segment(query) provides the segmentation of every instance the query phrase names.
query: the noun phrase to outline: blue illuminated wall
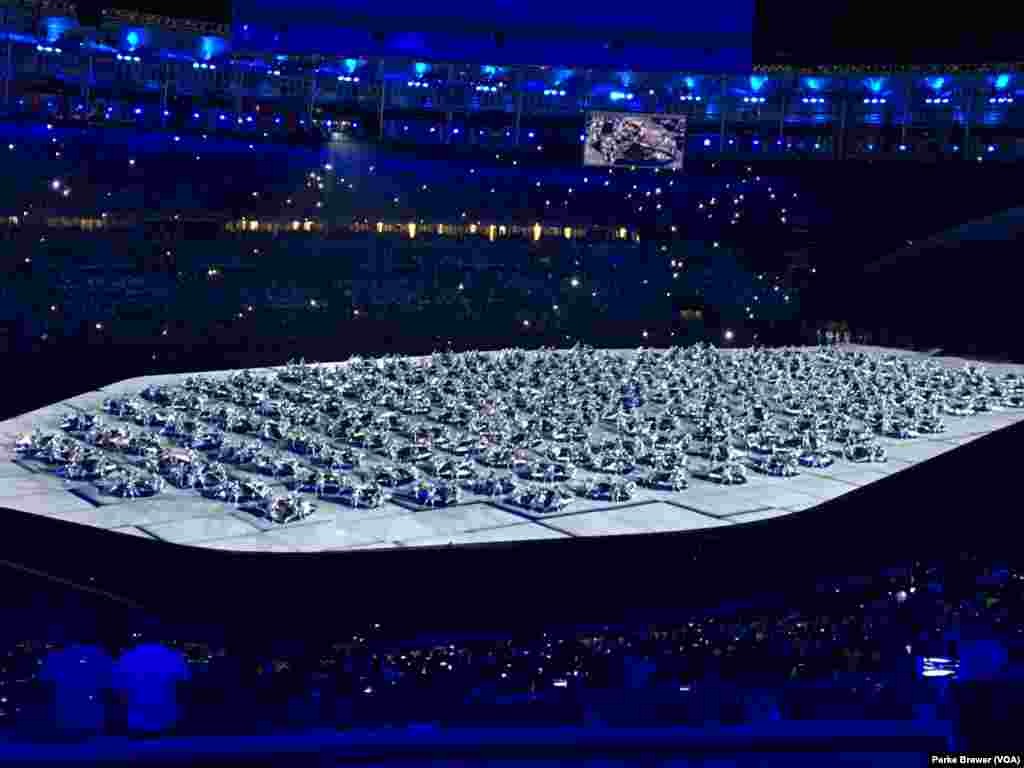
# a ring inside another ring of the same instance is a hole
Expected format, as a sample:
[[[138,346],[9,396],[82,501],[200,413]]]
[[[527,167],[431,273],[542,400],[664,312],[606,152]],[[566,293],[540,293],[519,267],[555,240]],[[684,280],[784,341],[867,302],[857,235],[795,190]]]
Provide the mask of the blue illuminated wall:
[[[388,53],[439,60],[487,60],[512,65],[541,64],[657,70],[750,71],[754,0],[733,0],[696,4],[671,3],[655,4],[640,11],[622,6],[597,5],[579,0],[552,3],[539,0],[454,0],[443,5],[396,0],[384,3],[356,0],[342,4],[328,0],[296,0],[283,10],[280,3],[269,0],[234,0],[233,30],[236,49],[321,53],[331,55],[379,55]]]

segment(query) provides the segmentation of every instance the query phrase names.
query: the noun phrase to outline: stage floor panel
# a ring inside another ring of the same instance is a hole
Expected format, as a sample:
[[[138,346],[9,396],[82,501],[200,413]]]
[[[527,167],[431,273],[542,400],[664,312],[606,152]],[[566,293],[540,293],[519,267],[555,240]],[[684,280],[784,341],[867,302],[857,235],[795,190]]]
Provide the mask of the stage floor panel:
[[[165,543],[243,552],[294,552],[359,551],[680,531],[729,526],[775,518],[813,507],[966,444],[1024,418],[1024,410],[1010,410],[964,417],[946,417],[947,432],[906,440],[880,438],[890,457],[885,464],[854,464],[840,460],[825,469],[801,468],[799,476],[783,479],[750,473],[746,485],[723,487],[691,476],[689,489],[676,493],[639,489],[630,502],[618,504],[578,499],[558,513],[541,515],[498,501],[468,495],[469,500],[447,508],[419,508],[410,503],[389,500],[376,509],[355,509],[319,499],[313,516],[282,526],[260,518],[232,504],[211,501],[194,492],[168,488],[162,493],[149,499],[122,499],[100,495],[91,484],[65,481],[29,462],[17,459],[15,439],[32,429],[55,430],[69,410],[96,411],[108,396],[136,394],[150,384],[181,384],[185,374],[134,378],[111,385],[0,423],[0,506]],[[924,356],[913,352],[872,347],[847,346],[870,355]],[[1024,365],[984,363],[989,373],[1024,375]],[[971,361],[960,358],[932,357],[928,358],[954,370]],[[207,372],[210,377],[230,372]]]

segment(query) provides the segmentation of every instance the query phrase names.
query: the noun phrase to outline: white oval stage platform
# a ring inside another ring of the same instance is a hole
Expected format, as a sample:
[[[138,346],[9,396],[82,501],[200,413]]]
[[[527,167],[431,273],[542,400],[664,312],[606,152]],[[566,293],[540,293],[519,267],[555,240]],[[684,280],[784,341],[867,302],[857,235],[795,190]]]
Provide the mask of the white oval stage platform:
[[[253,515],[233,504],[208,500],[197,492],[170,487],[152,498],[128,499],[98,494],[90,483],[67,482],[54,474],[19,460],[14,447],[19,436],[34,429],[57,430],[69,410],[97,413],[106,397],[137,395],[145,386],[181,384],[186,375],[163,375],[126,380],[0,423],[0,506],[74,523],[170,543],[223,550],[258,552],[315,552],[474,544],[677,531],[729,526],[776,517],[808,509],[1024,419],[1024,409],[977,414],[966,417],[946,416],[946,432],[904,440],[879,438],[888,451],[888,461],[878,464],[855,464],[840,459],[824,470],[801,467],[797,477],[783,478],[750,473],[746,485],[724,487],[691,477],[688,489],[676,492],[639,489],[630,502],[617,503],[579,499],[560,512],[541,515],[498,501],[466,494],[456,506],[433,508],[419,507],[407,500],[388,499],[376,509],[357,509],[318,499],[312,516],[283,526]],[[925,357],[919,353],[872,347],[847,346],[843,349],[879,356]],[[983,363],[989,373],[1024,375],[1024,365]],[[961,369],[968,361],[961,358],[929,357],[944,368]],[[253,373],[269,373],[277,369],[264,369]],[[370,458],[370,466],[384,461]]]

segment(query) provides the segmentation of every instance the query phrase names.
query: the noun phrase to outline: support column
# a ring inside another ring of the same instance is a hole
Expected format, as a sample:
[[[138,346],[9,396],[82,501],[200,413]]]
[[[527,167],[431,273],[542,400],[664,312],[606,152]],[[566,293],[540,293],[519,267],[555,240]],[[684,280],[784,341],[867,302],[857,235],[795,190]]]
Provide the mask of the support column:
[[[841,161],[846,159],[846,141],[849,100],[844,92],[840,106],[840,120],[838,137],[835,143],[834,151],[834,155],[837,160]]]
[[[166,72],[162,72],[161,94],[160,117],[162,127],[166,129],[167,119],[166,111],[168,111],[169,95],[169,91],[170,85],[169,76]]]
[[[315,65],[311,76],[308,102],[307,106],[308,118],[312,124],[314,117],[318,83],[316,67]]]
[[[908,128],[911,115],[911,101],[913,90],[913,77],[907,76],[907,83],[904,95],[905,100],[903,122],[901,133],[901,144],[906,144],[908,136]]]
[[[240,115],[242,111],[242,92],[239,73],[239,68],[233,65],[232,66],[231,81],[234,94],[234,110],[236,117]]]
[[[785,138],[784,131],[787,103],[788,102],[787,93],[784,91],[781,98],[778,140],[784,144]]]
[[[521,122],[523,96],[520,90],[516,95],[516,106],[514,130],[514,146],[518,148],[520,144]]]
[[[720,153],[724,154],[726,150],[726,118],[728,107],[727,101],[728,91],[727,78],[723,76],[721,80],[720,115]]]
[[[7,33],[7,46],[6,67],[4,81],[4,105],[9,107],[10,97],[10,84],[12,77],[13,70],[12,49],[12,42],[9,30]]]
[[[83,108],[87,114],[91,108],[91,85],[94,79],[94,63],[91,51],[87,57],[87,65],[84,69],[83,76],[83,86],[82,90],[83,104]]]
[[[962,155],[965,160],[969,160],[970,156],[971,128],[971,124],[974,118],[974,106],[976,93],[975,88],[971,87],[967,89],[965,96],[964,121]]]

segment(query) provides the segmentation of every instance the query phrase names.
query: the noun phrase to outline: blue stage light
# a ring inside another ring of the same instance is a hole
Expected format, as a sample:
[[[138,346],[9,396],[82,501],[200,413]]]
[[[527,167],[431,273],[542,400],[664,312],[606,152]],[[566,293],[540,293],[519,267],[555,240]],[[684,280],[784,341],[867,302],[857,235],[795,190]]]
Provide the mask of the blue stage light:
[[[1009,84],[1010,80],[1010,74],[1002,74],[997,76],[995,80],[995,87],[998,89],[1002,89],[1006,88]]]
[[[125,40],[129,47],[133,49],[139,45],[140,39],[139,35],[136,31],[131,31],[127,33]]]
[[[198,119],[199,117],[199,113],[193,113],[193,119]]]

